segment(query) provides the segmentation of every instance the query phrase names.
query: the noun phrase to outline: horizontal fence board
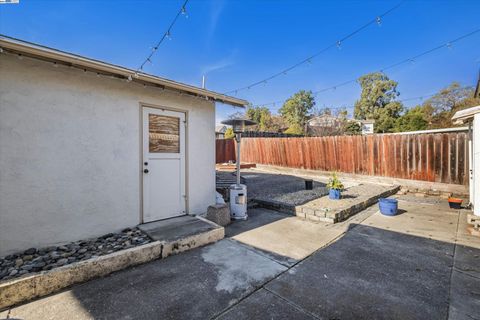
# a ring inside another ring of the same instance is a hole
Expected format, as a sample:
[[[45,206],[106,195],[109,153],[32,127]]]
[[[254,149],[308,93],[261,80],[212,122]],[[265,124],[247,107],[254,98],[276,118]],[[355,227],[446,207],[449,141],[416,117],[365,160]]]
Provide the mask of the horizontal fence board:
[[[254,138],[242,139],[242,162],[315,170],[331,171],[417,180],[468,185],[468,151],[467,132],[450,132],[448,133],[437,133],[398,135],[381,134],[362,136],[299,137],[295,138]],[[235,161],[235,142],[231,139],[217,140],[216,159],[217,163]]]

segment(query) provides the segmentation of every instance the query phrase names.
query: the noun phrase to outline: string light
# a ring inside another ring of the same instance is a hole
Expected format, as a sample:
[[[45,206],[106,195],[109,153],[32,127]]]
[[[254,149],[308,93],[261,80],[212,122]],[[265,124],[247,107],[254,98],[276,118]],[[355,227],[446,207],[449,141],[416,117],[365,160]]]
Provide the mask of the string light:
[[[378,26],[381,26],[382,22],[381,18],[379,15],[376,19],[376,22]]]
[[[253,83],[246,86],[228,91],[223,94],[230,94],[236,91],[248,90],[253,87],[257,86],[261,84],[266,80],[268,81],[278,77],[282,75],[286,75],[286,73],[294,69],[299,67],[304,64],[307,63],[325,52],[331,49],[337,47],[339,50],[342,43],[351,38],[371,25],[377,23],[378,18],[381,18],[386,16],[395,10],[402,5],[406,1],[403,1],[398,4],[380,15],[369,21],[365,24],[358,28],[353,31],[337,41],[329,45],[317,52],[301,61],[298,62],[266,78]]]
[[[455,43],[465,39],[474,35],[480,32],[480,29],[477,29],[469,33],[463,35],[444,44],[425,51],[414,56],[400,61],[385,67],[378,70],[379,72],[383,73],[387,70],[409,63],[410,64],[414,64],[417,59],[426,55],[430,54],[443,48],[448,47],[448,44],[452,45]],[[354,83],[358,80],[356,78],[323,89],[313,92],[313,94],[317,94],[331,90],[335,90],[336,88],[345,86],[349,84]],[[286,99],[282,99],[284,100],[280,100],[274,101],[277,103],[282,103],[286,101]],[[273,102],[260,104],[263,105],[273,105]],[[254,106],[259,106],[259,104]]]
[[[181,10],[181,14],[185,16],[185,18],[188,18],[188,14],[186,9],[184,5]]]
[[[150,53],[140,66],[137,68],[136,72],[143,71],[144,67],[147,63],[152,63],[151,59],[165,39],[167,39],[171,40],[171,31],[173,27],[178,19],[180,15],[185,15],[183,16],[188,17],[186,9],[187,4],[189,0],[185,0],[183,4],[172,21],[167,29],[167,30],[160,39],[153,47]]]

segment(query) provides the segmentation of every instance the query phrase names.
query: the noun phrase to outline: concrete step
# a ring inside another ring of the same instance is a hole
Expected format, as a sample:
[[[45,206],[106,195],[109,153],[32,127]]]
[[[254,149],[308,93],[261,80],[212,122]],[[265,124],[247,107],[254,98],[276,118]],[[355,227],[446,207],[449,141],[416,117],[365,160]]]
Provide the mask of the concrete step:
[[[201,217],[191,216],[181,216],[164,220],[156,221],[139,225],[138,227],[147,234],[154,240],[159,241],[162,245],[162,250],[161,257],[164,258],[170,255],[175,254],[212,243],[224,238],[224,228],[208,220]]]

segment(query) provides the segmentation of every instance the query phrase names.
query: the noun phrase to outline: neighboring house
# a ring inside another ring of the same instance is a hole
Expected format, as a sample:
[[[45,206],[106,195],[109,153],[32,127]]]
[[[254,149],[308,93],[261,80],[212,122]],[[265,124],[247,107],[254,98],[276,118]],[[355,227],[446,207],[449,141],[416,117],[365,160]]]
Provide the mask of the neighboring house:
[[[327,114],[322,114],[324,115],[314,117],[308,120],[306,125],[307,129],[307,134],[314,136],[323,136],[338,135],[342,133],[343,120],[334,116]]]
[[[0,194],[0,256],[31,247],[41,247],[98,236],[142,223],[181,215],[204,213],[208,206],[215,203],[215,139],[212,133],[215,127],[215,101],[242,107],[248,103],[243,100],[117,66],[7,37],[0,37]]]
[[[359,121],[361,126],[363,136],[364,135],[369,134],[373,134],[374,132],[374,126],[375,120],[363,120]]]
[[[223,125],[216,125],[215,130],[215,135],[216,139],[224,139],[226,130],[227,130],[227,126]]]

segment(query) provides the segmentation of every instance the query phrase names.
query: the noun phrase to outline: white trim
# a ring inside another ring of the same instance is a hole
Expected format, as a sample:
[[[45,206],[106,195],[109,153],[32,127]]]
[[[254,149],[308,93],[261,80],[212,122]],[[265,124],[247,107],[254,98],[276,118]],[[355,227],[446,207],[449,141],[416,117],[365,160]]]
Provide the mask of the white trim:
[[[151,163],[150,167],[143,164],[146,162],[151,162],[152,155],[148,150],[148,114],[153,113],[180,118],[180,152],[177,154],[161,153],[161,159],[175,159],[179,158],[181,167],[180,174],[180,182],[182,211],[174,215],[166,216],[161,219],[187,214],[188,210],[187,179],[188,174],[187,167],[187,135],[186,128],[187,114],[185,111],[173,110],[162,107],[153,107],[142,105],[142,149],[141,153],[142,181],[142,193],[141,197],[142,205],[142,221],[143,223],[152,221],[157,219],[146,221],[146,210],[145,206],[149,204],[149,189],[147,188],[146,181],[147,176],[143,172],[144,168],[151,170]],[[160,156],[160,154],[153,154],[153,157]]]
[[[249,103],[245,100],[229,96],[212,91],[181,83],[141,72],[93,59],[43,46],[13,38],[0,35],[0,48],[10,52],[52,62],[57,62],[72,66],[100,72],[106,72],[125,79],[131,79],[131,82],[149,83],[182,92],[184,92],[205,98],[239,107],[244,107]]]
[[[426,130],[410,131],[406,132],[390,133],[388,134],[399,135],[420,134],[439,133],[457,132],[461,132],[465,131],[468,132],[468,127],[457,127],[453,128],[448,128],[436,129]]]
[[[461,110],[456,112],[452,118],[453,121],[454,119],[454,123],[460,123],[458,124],[464,123],[475,116],[475,114],[480,113],[480,106],[475,106],[477,107],[472,107],[467,109]]]

